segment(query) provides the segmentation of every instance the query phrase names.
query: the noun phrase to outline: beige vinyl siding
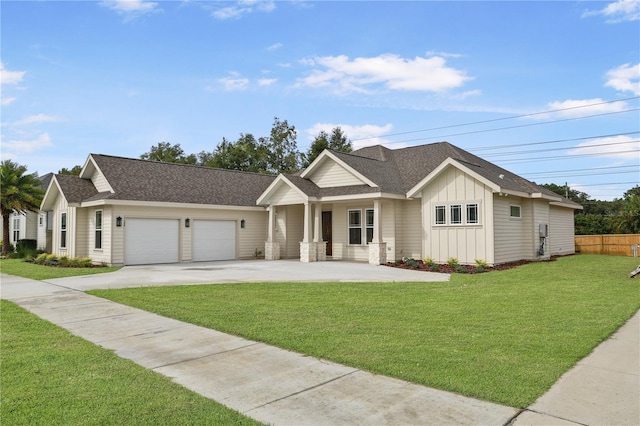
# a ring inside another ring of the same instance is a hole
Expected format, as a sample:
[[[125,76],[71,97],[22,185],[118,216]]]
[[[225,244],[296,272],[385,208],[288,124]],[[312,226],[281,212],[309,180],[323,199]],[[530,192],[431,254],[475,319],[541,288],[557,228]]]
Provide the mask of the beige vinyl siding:
[[[558,255],[575,254],[574,210],[572,209],[554,206],[550,206],[549,247],[550,255]]]
[[[474,264],[476,259],[482,259],[493,265],[495,260],[494,255],[493,217],[491,213],[493,206],[493,196],[492,189],[455,167],[449,167],[428,186],[422,191],[422,208],[424,232],[423,237],[424,245],[423,256],[432,258],[437,262],[445,262],[451,257],[456,257],[461,264]],[[478,208],[479,224],[466,224],[466,209],[468,204],[476,204]],[[447,223],[436,226],[434,214],[436,206],[445,206]],[[451,205],[460,205],[462,210],[462,224],[451,224]]]
[[[414,200],[400,201],[396,201],[396,225],[397,241],[393,259],[387,260],[395,260],[404,257],[411,257],[418,259],[422,259],[422,231],[421,206],[420,200]]]
[[[38,236],[38,214],[35,212],[27,211],[25,221],[25,228],[24,233],[21,234],[21,239],[26,239],[37,240]]]
[[[396,259],[397,234],[396,221],[397,223],[397,214],[396,200],[391,200],[381,202],[382,218],[382,230],[381,241],[386,243],[386,253],[388,262]]]
[[[71,254],[72,238],[73,233],[71,225],[72,221],[71,220],[72,213],[65,198],[59,195],[56,199],[52,212],[51,210],[53,224],[52,229],[52,253],[58,256],[65,256]],[[60,247],[61,239],[60,240],[61,224],[61,213],[67,213],[67,243],[64,249]]]
[[[284,259],[290,259],[299,258],[300,254],[300,243],[303,239],[304,231],[304,205],[292,205],[290,206],[278,206],[276,212],[276,223],[275,238],[280,247],[280,257]]]
[[[98,192],[106,192],[110,191],[110,186],[108,182],[101,172],[99,172],[96,168],[91,177],[91,180],[93,184],[96,188]]]
[[[531,200],[532,204],[533,216],[531,234],[531,240],[533,241],[532,254],[530,255],[530,259],[534,259],[549,258],[549,238],[547,237],[544,246],[544,255],[541,256],[537,253],[541,243],[539,235],[539,226],[542,224],[546,224],[548,228],[548,237],[550,234],[550,220],[549,201],[542,199]]]
[[[531,200],[513,196],[502,197],[496,194],[494,198],[495,244],[495,263],[499,264],[524,259],[532,259],[534,256],[533,223],[533,204]],[[521,219],[510,218],[510,205],[518,205],[521,209]]]
[[[269,201],[270,205],[275,206],[284,205],[301,204],[305,201],[299,193],[287,185],[282,185],[273,195]]]
[[[331,187],[349,186],[352,185],[362,185],[364,182],[340,165],[331,160],[325,160],[313,173],[313,174],[307,177],[317,185],[322,188]]]
[[[73,229],[75,230],[75,252],[74,256],[81,257],[89,257],[89,246],[91,235],[89,231],[89,225],[88,209],[76,208],[76,223]],[[68,228],[68,235],[71,235]]]
[[[110,257],[109,263],[121,266],[124,262],[125,245],[124,234],[127,219],[131,218],[144,219],[175,219],[180,220],[179,249],[179,262],[192,262],[192,249],[193,245],[191,228],[186,228],[183,221],[188,217],[191,221],[198,220],[228,220],[236,222],[237,235],[237,257],[242,258],[254,257],[256,248],[264,252],[264,243],[267,237],[267,212],[256,210],[207,209],[197,208],[123,206],[114,206],[108,210],[103,208],[103,255],[92,254],[91,258],[105,259]],[[116,227],[116,220],[118,216],[122,217],[124,223],[122,227]],[[245,222],[245,229],[240,229],[240,222],[243,218]],[[110,242],[112,253],[108,252],[106,244]]]
[[[37,237],[36,235],[37,243],[37,249],[40,250],[46,251],[47,247],[46,241],[47,235],[47,212],[39,212],[37,220]]]
[[[89,256],[93,259],[95,263],[111,263],[112,232],[115,225],[115,219],[113,219],[112,211],[112,207],[108,206],[103,207],[88,209],[89,226],[88,247]],[[95,217],[98,210],[102,210],[102,249],[95,249]]]

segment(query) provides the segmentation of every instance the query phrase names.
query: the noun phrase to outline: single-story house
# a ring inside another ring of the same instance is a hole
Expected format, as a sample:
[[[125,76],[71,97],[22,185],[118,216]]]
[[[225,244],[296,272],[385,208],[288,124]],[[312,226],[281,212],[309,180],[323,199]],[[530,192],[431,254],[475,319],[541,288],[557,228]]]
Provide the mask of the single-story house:
[[[298,258],[305,263],[330,259],[364,261],[377,265],[407,256],[418,259],[429,257],[440,263],[454,256],[463,264],[473,264],[477,258],[494,265],[524,259],[533,260],[574,253],[574,211],[583,207],[575,203],[451,144],[442,142],[398,149],[375,146],[363,148],[347,154],[326,150],[306,169],[296,174],[275,176],[94,154],[90,154],[79,177],[53,175],[40,209],[53,219],[52,248],[57,255],[84,256],[112,265],[190,262],[247,258],[264,255],[265,259]]]
[[[15,211],[9,215],[9,238],[14,248],[19,241],[24,239],[37,241],[36,249],[49,252],[52,250],[51,244],[47,245],[51,238],[46,236],[51,234],[51,222],[48,218],[46,212],[39,212],[29,211],[17,212]],[[52,172],[38,177],[42,184],[42,188],[46,190],[53,176]],[[2,223],[2,218],[0,218],[0,240],[4,239]]]

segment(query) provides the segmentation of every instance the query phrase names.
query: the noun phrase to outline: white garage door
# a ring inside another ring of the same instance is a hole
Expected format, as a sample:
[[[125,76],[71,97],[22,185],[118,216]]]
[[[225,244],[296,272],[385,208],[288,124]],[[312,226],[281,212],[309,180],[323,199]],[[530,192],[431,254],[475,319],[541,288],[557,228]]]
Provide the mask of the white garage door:
[[[176,263],[179,261],[179,221],[171,219],[125,219],[125,264],[130,265],[143,264]]]
[[[203,261],[228,260],[236,258],[236,221],[219,221],[195,220],[192,222],[193,248],[193,261]]]

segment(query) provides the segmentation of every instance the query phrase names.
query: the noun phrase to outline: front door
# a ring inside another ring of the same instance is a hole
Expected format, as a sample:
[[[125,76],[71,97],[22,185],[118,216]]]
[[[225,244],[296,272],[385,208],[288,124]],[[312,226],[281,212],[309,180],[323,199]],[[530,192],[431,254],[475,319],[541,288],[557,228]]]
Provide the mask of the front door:
[[[332,211],[322,211],[322,240],[327,242],[326,247],[326,256],[332,256]]]

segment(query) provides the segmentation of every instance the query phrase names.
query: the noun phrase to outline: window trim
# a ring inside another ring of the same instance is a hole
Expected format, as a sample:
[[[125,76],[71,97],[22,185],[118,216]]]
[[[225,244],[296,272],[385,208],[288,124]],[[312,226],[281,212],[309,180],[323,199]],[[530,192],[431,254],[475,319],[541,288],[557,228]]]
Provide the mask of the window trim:
[[[480,212],[479,203],[469,203],[465,204],[465,224],[470,225],[479,225],[480,223]],[[475,209],[475,221],[471,221],[470,218],[470,207],[474,207]]]
[[[437,225],[447,225],[447,210],[446,205],[438,204],[439,205],[435,205],[434,212],[434,224]],[[437,212],[441,212],[441,217]]]
[[[371,208],[369,209],[365,209],[365,241],[367,245],[373,241],[374,228],[375,218],[374,220],[375,210]],[[371,224],[369,224],[369,211],[371,214]],[[369,239],[369,231],[371,231],[371,239]]]
[[[14,215],[12,219],[13,225],[12,239],[14,244],[16,244],[20,239],[20,231],[21,223],[20,216],[16,214],[17,215]]]
[[[510,204],[509,207],[509,215],[510,219],[521,219],[522,217],[522,209],[520,205]],[[514,215],[514,208],[518,208],[517,209],[518,216]]]
[[[362,216],[362,209],[348,209],[348,245],[362,245],[362,229],[363,225]],[[359,230],[359,242],[352,242],[352,230]],[[359,219],[357,224],[352,224],[352,213],[358,213],[358,219]]]
[[[463,217],[462,204],[452,204],[448,207],[450,207],[450,224],[453,225],[459,225],[463,224]]]
[[[104,219],[103,210],[95,210],[95,221],[94,244],[94,250],[102,250],[102,235]]]
[[[67,248],[67,214],[68,213],[65,212],[61,213],[60,222],[60,248],[65,249]]]

